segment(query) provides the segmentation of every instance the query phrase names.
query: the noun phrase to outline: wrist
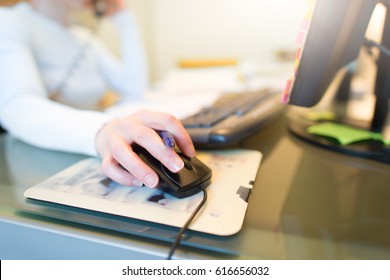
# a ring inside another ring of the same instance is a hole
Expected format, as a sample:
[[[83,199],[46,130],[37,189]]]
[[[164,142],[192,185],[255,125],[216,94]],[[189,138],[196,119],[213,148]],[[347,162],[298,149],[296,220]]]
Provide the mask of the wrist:
[[[101,158],[103,153],[104,129],[105,131],[107,124],[108,126],[108,122],[107,122],[103,124],[97,132],[95,136],[95,148],[97,156],[97,157]]]

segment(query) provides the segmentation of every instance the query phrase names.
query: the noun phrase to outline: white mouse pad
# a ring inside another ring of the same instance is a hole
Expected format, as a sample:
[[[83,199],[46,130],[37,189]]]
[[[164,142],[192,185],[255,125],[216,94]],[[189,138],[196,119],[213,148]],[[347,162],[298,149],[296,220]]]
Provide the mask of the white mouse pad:
[[[50,202],[127,217],[178,227],[182,227],[202,199],[204,194],[200,193],[187,198],[179,199],[164,193],[156,189],[150,189],[146,187],[132,187],[120,185],[112,181],[102,174],[99,160],[95,158],[90,158],[81,161],[44,181],[30,188],[24,193],[25,197]],[[259,151],[239,149],[233,150],[198,152],[197,157],[212,169],[212,183],[206,188],[208,196],[206,203],[201,211],[188,227],[192,230],[223,236],[235,234],[241,229],[247,208],[249,195],[261,161],[262,155]]]

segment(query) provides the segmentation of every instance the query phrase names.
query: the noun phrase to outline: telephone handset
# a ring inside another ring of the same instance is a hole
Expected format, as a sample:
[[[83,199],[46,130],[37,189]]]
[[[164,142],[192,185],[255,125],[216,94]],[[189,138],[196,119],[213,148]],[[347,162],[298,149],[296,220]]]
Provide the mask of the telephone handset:
[[[100,18],[101,17],[106,13],[107,5],[106,1],[104,0],[93,0],[92,3],[93,1],[94,10],[96,17]]]

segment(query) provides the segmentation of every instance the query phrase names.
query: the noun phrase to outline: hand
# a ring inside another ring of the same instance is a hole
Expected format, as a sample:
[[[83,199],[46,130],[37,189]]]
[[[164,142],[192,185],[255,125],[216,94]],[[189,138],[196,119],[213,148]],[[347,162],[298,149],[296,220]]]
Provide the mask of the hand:
[[[132,151],[131,144],[136,143],[144,148],[172,172],[177,172],[184,167],[184,163],[174,150],[165,145],[156,130],[165,131],[169,131],[174,137],[177,145],[184,154],[190,157],[195,156],[195,150],[191,138],[179,120],[173,116],[165,113],[160,113],[143,110],[126,117],[122,119],[114,120],[104,125],[98,133],[96,137],[96,145],[98,152],[102,159],[102,168],[104,173],[113,180],[123,185],[127,185],[140,186],[144,184],[149,187],[155,187],[158,183],[158,175]]]
[[[125,9],[126,9],[126,4],[124,0],[105,0],[107,6],[105,14],[107,16],[111,16]]]

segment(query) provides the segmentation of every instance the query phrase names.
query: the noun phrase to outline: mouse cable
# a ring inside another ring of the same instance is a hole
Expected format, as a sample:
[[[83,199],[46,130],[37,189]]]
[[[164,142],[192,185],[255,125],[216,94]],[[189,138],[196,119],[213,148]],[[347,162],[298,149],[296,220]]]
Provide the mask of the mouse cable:
[[[175,239],[175,240],[170,249],[169,256],[168,254],[167,260],[170,260],[173,254],[177,248],[180,242],[184,232],[188,227],[193,220],[194,218],[202,208],[205,203],[207,199],[207,193],[205,189],[202,189],[203,193],[203,198],[202,200],[197,207],[193,212],[184,225],[180,230]]]

